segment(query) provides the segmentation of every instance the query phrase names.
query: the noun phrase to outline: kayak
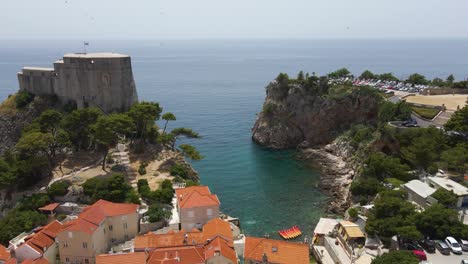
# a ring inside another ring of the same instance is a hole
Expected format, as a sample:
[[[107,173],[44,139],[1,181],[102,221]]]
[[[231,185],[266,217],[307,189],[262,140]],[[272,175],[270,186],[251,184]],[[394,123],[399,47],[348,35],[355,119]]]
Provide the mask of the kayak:
[[[279,234],[282,238],[287,239],[292,239],[297,237],[301,235],[302,235],[302,233],[300,229],[296,226],[294,226],[288,229],[278,231]]]

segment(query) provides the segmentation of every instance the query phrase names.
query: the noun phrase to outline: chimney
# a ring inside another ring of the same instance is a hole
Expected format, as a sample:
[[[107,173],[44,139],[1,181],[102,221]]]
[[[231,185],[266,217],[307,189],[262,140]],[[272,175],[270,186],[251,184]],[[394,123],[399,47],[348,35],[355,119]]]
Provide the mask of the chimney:
[[[188,244],[188,234],[186,233],[185,232],[184,237],[183,244],[186,245]]]

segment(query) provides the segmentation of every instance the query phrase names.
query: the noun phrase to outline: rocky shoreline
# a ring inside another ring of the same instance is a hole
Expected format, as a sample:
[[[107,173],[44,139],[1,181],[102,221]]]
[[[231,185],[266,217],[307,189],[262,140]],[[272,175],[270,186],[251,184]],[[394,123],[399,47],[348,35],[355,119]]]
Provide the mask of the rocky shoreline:
[[[356,171],[350,160],[351,154],[346,143],[337,140],[332,143],[320,148],[309,148],[303,149],[301,154],[299,155],[301,159],[307,162],[311,162],[315,166],[319,166],[322,172],[320,177],[319,188],[330,197],[326,209],[327,213],[338,214],[343,214],[348,209],[351,204],[350,186],[356,174]]]

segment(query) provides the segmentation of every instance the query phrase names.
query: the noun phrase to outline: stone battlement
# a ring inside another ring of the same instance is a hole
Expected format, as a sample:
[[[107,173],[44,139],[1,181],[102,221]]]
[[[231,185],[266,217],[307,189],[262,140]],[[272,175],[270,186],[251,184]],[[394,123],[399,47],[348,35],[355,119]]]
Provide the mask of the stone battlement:
[[[57,97],[61,103],[65,104],[71,102],[75,102],[78,108],[89,107],[98,107],[106,113],[124,111],[128,110],[132,104],[138,100],[135,84],[133,76],[130,56],[116,53],[71,53],[64,55],[62,60],[54,61],[54,68],[30,67],[25,67],[18,74],[18,78],[20,90],[29,92],[38,95],[53,95]]]

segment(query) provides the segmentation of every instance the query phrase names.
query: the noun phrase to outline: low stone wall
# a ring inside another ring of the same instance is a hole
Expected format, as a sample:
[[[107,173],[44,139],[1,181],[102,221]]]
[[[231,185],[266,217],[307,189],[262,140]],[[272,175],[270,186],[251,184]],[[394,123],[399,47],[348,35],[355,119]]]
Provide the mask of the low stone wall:
[[[424,89],[421,93],[421,94],[426,95],[435,95],[454,94],[468,94],[468,89],[463,89],[457,88],[451,89],[453,88],[427,88],[429,89]]]
[[[145,222],[140,222],[140,229],[139,234],[145,234],[151,231],[153,231],[161,228],[165,226],[166,222],[166,221],[163,220],[158,222],[153,223]]]

